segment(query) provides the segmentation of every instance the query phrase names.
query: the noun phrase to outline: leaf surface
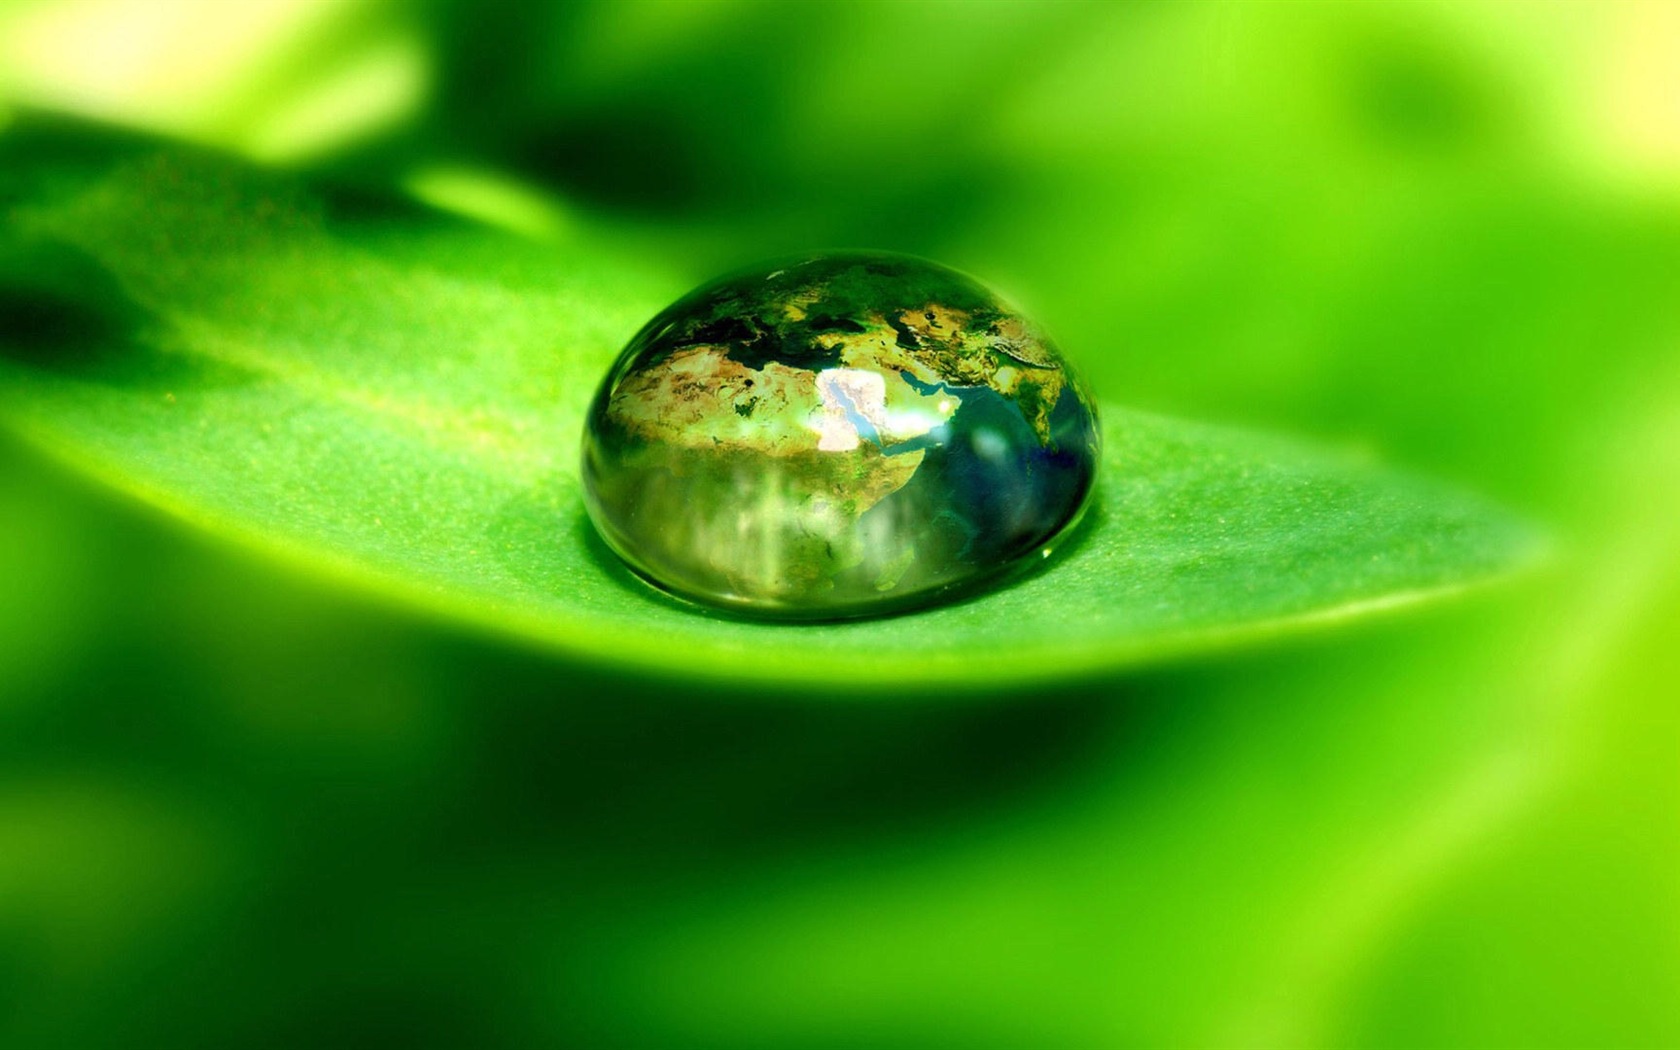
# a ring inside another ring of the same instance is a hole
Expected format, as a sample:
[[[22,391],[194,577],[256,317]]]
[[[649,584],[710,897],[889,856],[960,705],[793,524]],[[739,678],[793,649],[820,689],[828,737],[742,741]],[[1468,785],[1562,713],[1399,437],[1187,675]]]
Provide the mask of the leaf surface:
[[[582,412],[615,352],[650,314],[684,290],[686,278],[659,272],[581,234],[556,244],[526,241],[397,199],[317,185],[193,151],[26,123],[0,139],[0,199],[7,211],[0,256],[0,412],[27,434],[104,479],[194,522],[431,609],[603,662],[673,673],[834,686],[1037,681],[1146,662],[1448,593],[1507,572],[1533,550],[1528,530],[1481,500],[1293,441],[1105,406],[1106,449],[1097,502],[1077,538],[1038,572],[965,602],[889,619],[811,626],[732,620],[674,602],[634,579],[595,538],[580,501],[577,461]]]

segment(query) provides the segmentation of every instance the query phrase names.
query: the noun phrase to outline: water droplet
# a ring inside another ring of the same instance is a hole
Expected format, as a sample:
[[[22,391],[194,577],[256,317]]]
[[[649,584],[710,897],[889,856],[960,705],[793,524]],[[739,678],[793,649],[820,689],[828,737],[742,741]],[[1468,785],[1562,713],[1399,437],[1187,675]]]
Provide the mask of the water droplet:
[[[1035,327],[970,278],[922,259],[844,252],[737,274],[706,284],[657,315],[627,346],[604,381],[589,411],[583,442],[583,479],[588,511],[605,541],[641,576],[675,595],[740,611],[787,618],[850,618],[930,603],[1049,555],[1048,542],[1077,519],[1094,484],[1100,439],[1093,400],[1059,353]]]

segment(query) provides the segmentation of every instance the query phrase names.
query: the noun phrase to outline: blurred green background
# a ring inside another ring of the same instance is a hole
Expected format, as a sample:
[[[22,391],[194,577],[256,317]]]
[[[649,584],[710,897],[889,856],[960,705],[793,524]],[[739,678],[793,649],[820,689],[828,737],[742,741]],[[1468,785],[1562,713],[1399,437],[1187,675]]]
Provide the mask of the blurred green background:
[[[261,162],[387,186],[542,240],[584,234],[690,281],[755,258],[825,245],[918,252],[984,276],[1030,306],[1109,401],[1308,434],[1488,492],[1550,528],[1559,552],[1548,569],[1494,593],[1403,619],[1105,680],[1004,694],[825,697],[625,677],[483,639],[277,566],[113,496],[10,439],[0,441],[0,1043],[9,1046],[1680,1046],[1680,8],[1670,4],[398,3],[367,0],[16,0],[0,6],[0,106],[52,108],[227,148]]]

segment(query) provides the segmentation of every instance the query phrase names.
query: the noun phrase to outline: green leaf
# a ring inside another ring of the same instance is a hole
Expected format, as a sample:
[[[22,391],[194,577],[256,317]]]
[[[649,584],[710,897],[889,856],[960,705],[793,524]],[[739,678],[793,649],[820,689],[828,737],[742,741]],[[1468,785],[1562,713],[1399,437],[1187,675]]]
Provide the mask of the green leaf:
[[[664,672],[835,685],[1031,681],[1137,664],[1448,594],[1509,571],[1534,549],[1526,528],[1476,499],[1292,441],[1106,406],[1106,456],[1096,506],[1078,538],[1041,571],[984,596],[905,617],[818,626],[740,622],[675,603],[632,578],[597,541],[581,507],[576,460],[583,409],[615,352],[646,317],[683,290],[690,276],[667,275],[580,234],[553,244],[522,240],[390,197],[321,186],[196,152],[29,121],[0,138],[0,194],[9,218],[0,249],[0,413],[40,443],[113,484],[193,522],[416,604],[591,659]]]

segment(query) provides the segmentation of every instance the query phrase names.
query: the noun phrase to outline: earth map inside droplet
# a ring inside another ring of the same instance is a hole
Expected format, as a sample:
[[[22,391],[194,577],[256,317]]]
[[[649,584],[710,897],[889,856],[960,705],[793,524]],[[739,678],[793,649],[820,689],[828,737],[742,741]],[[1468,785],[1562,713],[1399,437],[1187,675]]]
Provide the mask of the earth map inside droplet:
[[[630,342],[606,378],[589,411],[583,442],[583,483],[588,511],[607,544],[644,578],[679,596],[748,613],[787,618],[841,618],[887,612],[937,600],[1048,553],[1052,543],[1078,516],[1092,489],[1101,447],[1094,402],[1056,349],[1036,328],[974,280],[937,264],[892,254],[836,253],[766,267],[708,283],[659,314]]]

